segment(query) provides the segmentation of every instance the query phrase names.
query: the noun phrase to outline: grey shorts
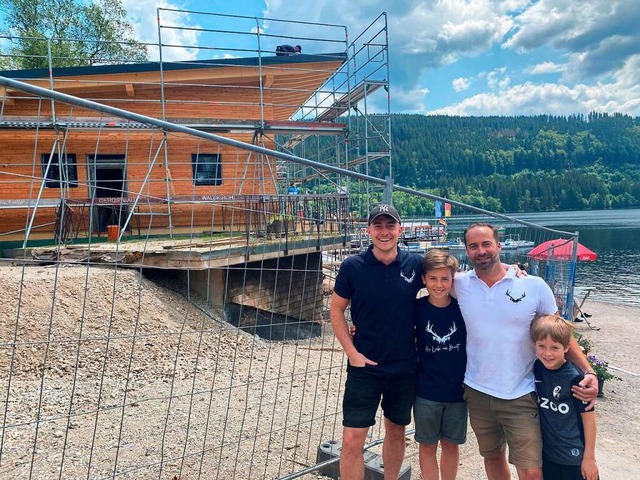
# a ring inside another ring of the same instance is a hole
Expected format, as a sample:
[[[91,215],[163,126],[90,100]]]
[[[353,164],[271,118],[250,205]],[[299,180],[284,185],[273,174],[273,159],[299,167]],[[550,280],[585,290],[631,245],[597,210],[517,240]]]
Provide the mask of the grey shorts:
[[[416,397],[414,404],[415,440],[420,443],[429,444],[433,444],[442,439],[454,444],[462,444],[466,442],[468,415],[467,404],[463,402],[448,403],[431,401],[420,397]]]

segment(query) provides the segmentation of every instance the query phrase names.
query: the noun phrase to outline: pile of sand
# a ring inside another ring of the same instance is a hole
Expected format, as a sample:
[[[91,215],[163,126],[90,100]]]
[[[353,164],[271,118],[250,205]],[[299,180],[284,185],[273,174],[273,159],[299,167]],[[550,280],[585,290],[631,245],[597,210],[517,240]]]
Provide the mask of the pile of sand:
[[[188,298],[184,286],[172,285],[175,291],[160,286],[132,270],[97,267],[51,265],[47,267],[0,267],[3,289],[0,298],[0,401],[8,398],[3,439],[1,471],[10,478],[58,478],[91,478],[112,477],[115,471],[125,478],[192,478],[200,472],[207,477],[235,478],[273,478],[314,462],[318,443],[334,436],[343,373],[342,353],[321,337],[298,344],[291,342],[267,342],[225,324],[199,298]]]

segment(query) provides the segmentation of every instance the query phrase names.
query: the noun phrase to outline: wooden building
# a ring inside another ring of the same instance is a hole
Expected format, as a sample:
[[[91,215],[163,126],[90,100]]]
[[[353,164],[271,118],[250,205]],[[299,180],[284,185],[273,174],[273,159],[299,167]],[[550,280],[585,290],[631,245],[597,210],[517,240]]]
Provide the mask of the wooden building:
[[[277,175],[276,158],[185,134],[164,131],[147,124],[104,115],[97,111],[37,97],[5,87],[0,88],[1,113],[0,118],[0,241],[80,238],[105,234],[109,225],[117,225],[131,233],[162,234],[199,231],[244,230],[253,220],[249,217],[272,214],[264,199],[287,193]],[[4,71],[0,75],[88,100],[273,149],[276,134],[310,131],[331,134],[347,129],[334,115],[329,121],[296,121],[294,115],[346,61],[345,54],[303,55],[269,56],[175,63],[146,63],[36,70]]]

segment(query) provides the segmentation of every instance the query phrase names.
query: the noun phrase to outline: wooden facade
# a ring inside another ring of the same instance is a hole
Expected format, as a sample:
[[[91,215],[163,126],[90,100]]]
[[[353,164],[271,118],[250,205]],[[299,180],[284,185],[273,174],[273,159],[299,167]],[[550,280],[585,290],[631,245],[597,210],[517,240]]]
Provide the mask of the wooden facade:
[[[275,158],[179,133],[165,133],[158,129],[117,118],[108,118],[95,111],[31,96],[20,91],[4,89],[1,93],[0,140],[2,147],[0,166],[0,241],[21,240],[30,225],[29,239],[53,239],[56,226],[66,214],[70,229],[79,237],[103,234],[109,224],[124,225],[132,212],[127,228],[154,234],[166,233],[170,224],[176,232],[213,231],[224,229],[244,229],[248,217],[246,196],[267,196],[281,193],[277,180]],[[171,64],[149,63],[144,64],[55,69],[51,80],[47,71],[22,71],[0,72],[3,76],[48,88],[52,80],[54,90],[140,114],[216,133],[240,141],[275,149],[274,136],[263,133],[281,128],[306,128],[304,123],[292,122],[292,116],[345,61],[342,55],[298,55],[289,57],[251,58]]]

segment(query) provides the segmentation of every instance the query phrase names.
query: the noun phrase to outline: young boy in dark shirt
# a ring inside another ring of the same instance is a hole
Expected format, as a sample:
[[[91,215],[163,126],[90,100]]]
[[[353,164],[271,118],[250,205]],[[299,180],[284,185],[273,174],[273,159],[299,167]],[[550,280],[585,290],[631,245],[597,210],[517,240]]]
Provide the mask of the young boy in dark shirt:
[[[531,337],[534,341],[537,360],[534,364],[535,385],[538,397],[543,446],[543,479],[582,480],[598,480],[598,469],[595,458],[596,423],[594,410],[585,411],[586,404],[573,397],[571,387],[578,384],[583,378],[582,374],[570,363],[565,358],[572,335],[573,326],[557,315],[544,315],[534,319],[530,327]]]
[[[415,439],[419,444],[419,458],[422,475],[425,480],[438,479],[448,480],[455,479],[459,463],[459,445],[466,441],[467,423],[467,407],[463,397],[463,383],[466,365],[466,328],[457,301],[449,295],[459,263],[454,257],[439,249],[428,250],[423,260],[423,280],[429,295],[418,299],[414,314],[418,354],[418,369],[414,409]],[[439,442],[441,449],[440,464],[438,465],[437,452]]]

